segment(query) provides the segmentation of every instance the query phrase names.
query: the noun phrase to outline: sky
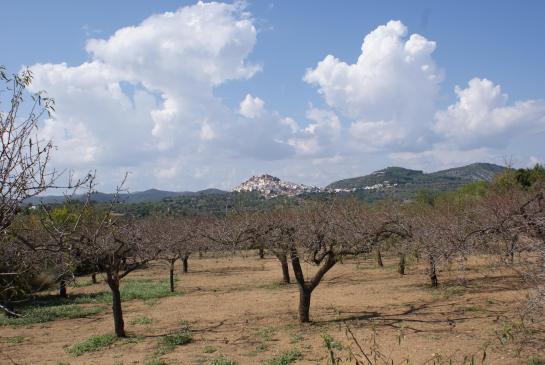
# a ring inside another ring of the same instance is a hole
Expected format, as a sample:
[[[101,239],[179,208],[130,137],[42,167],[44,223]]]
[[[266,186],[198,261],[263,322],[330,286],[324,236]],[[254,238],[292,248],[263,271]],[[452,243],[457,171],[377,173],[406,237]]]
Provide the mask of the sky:
[[[310,1],[267,1],[203,2],[163,0],[149,1],[128,0],[80,2],[59,0],[51,2],[35,1],[10,1],[1,6],[0,63],[13,73],[28,65],[35,75],[30,91],[46,90],[56,101],[56,113],[40,122],[40,138],[52,140],[55,147],[51,167],[71,170],[80,175],[96,169],[100,191],[111,191],[128,171],[128,187],[132,192],[152,188],[181,191],[211,188],[230,189],[252,175],[268,173],[289,181],[322,186],[339,179],[360,176],[390,165],[432,171],[478,162],[508,163],[523,167],[545,162],[545,51],[544,2],[538,1]]]

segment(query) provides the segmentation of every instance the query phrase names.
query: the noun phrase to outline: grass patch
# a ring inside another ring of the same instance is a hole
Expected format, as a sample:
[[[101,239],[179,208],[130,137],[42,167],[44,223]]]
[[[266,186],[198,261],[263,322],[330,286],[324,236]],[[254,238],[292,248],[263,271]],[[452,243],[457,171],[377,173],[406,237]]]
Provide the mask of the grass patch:
[[[21,336],[14,336],[12,337],[6,337],[0,338],[0,343],[17,344],[22,343],[25,339],[25,337]]]
[[[170,296],[183,295],[183,292],[170,292],[170,285],[168,280],[159,282],[147,279],[143,279],[141,280],[127,280],[121,281],[120,290],[122,301],[141,300],[148,304],[153,305],[158,299]],[[112,296],[110,291],[81,296],[73,300],[77,303],[110,303],[112,300]]]
[[[96,335],[98,336],[93,336],[79,343],[77,343],[65,349],[67,353],[73,356],[80,356],[86,353],[99,351],[105,348],[109,347],[116,341],[116,337],[111,335]]]
[[[275,329],[272,327],[265,327],[256,332],[257,337],[258,336],[265,341],[272,341],[274,336],[276,333]]]
[[[191,343],[192,341],[192,335],[190,327],[186,324],[182,324],[182,328],[175,332],[169,334],[165,336],[160,340],[158,348],[155,352],[155,356],[161,356],[174,350],[176,346],[179,346]]]
[[[537,356],[530,356],[527,361],[528,365],[545,365],[545,359],[542,358]]]
[[[261,353],[268,351],[268,347],[266,344],[260,343],[256,346],[255,350],[252,351],[247,354],[249,356],[254,357]]]
[[[302,341],[304,338],[304,337],[303,333],[290,333],[289,336],[291,345],[292,344],[297,343]]]
[[[264,365],[288,365],[302,358],[303,357],[301,353],[301,352],[296,349],[292,349],[292,350],[285,351],[279,354],[264,362]]]
[[[23,308],[20,313],[23,317],[0,317],[0,326],[20,326],[38,323],[42,323],[52,321],[59,319],[70,319],[87,317],[102,312],[104,308],[98,307],[85,307],[74,304],[64,304],[66,305],[48,306],[39,306]]]
[[[147,325],[155,322],[155,320],[151,319],[148,317],[144,315],[140,315],[142,316],[139,316],[130,321],[130,324],[133,325]]]
[[[221,356],[214,359],[210,361],[209,365],[235,365],[239,364],[237,362],[226,357],[222,355]]]
[[[184,345],[192,342],[192,334],[184,332],[179,332],[181,333],[176,333],[167,335],[162,338],[156,351],[156,355],[163,355],[173,351],[176,346]]]

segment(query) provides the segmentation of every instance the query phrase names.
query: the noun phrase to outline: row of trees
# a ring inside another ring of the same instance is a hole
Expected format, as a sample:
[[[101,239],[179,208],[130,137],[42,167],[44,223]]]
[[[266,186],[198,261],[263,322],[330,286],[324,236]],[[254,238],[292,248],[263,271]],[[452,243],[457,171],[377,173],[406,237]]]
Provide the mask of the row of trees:
[[[508,172],[484,190],[478,185],[467,187],[463,191],[437,196],[423,193],[412,203],[390,201],[369,205],[353,199],[337,199],[326,203],[308,201],[292,207],[281,207],[267,211],[231,211],[220,217],[156,215],[140,219],[116,213],[116,204],[98,205],[89,202],[68,202],[62,206],[51,209],[44,207],[19,216],[6,231],[10,244],[4,244],[3,261],[21,282],[12,284],[11,295],[6,297],[3,306],[7,315],[17,315],[8,299],[20,296],[20,290],[29,290],[21,278],[30,278],[46,268],[55,272],[61,295],[66,293],[66,280],[76,274],[101,272],[111,291],[115,331],[118,336],[125,336],[120,290],[120,281],[133,271],[143,267],[152,260],[163,260],[169,263],[170,288],[173,292],[175,264],[181,260],[183,272],[188,270],[188,259],[192,252],[234,253],[260,247],[277,257],[283,282],[289,283],[291,270],[299,289],[299,318],[301,322],[310,322],[310,307],[312,294],[328,271],[345,258],[387,249],[399,255],[399,272],[404,274],[406,255],[415,254],[427,261],[430,285],[437,286],[439,269],[444,263],[457,259],[463,262],[471,255],[485,253],[497,254],[507,264],[512,264],[516,252],[525,262],[523,275],[537,288],[534,305],[538,305],[543,297],[543,281],[545,257],[545,202],[541,182],[525,187],[517,182],[512,172]],[[302,269],[303,262],[313,264],[316,269],[309,274]]]
[[[58,174],[47,169],[52,144],[40,142],[36,134],[37,122],[52,109],[54,103],[41,94],[33,95],[28,118],[20,118],[18,111],[32,76],[29,71],[9,79],[0,68],[0,79],[10,85],[9,112],[0,114],[2,153],[0,161],[1,184],[0,201],[0,289],[3,300],[1,306],[6,315],[18,316],[12,302],[37,289],[33,280],[42,270],[53,271],[60,288],[60,295],[66,295],[66,281],[72,276],[84,273],[101,273],[112,293],[112,307],[116,336],[125,336],[120,289],[121,280],[135,270],[142,268],[151,260],[165,260],[169,262],[171,290],[174,290],[174,271],[176,262],[181,260],[186,272],[190,253],[209,251],[226,253],[255,248],[268,251],[278,258],[284,283],[291,282],[290,267],[299,289],[299,318],[301,322],[310,322],[310,307],[312,294],[327,273],[344,258],[389,248],[399,255],[399,272],[404,273],[406,256],[413,252],[426,260],[431,285],[437,287],[439,267],[453,258],[464,260],[473,253],[495,253],[511,264],[517,252],[525,262],[523,276],[536,286],[536,294],[533,303],[536,308],[543,303],[545,267],[545,209],[543,168],[515,171],[510,169],[491,185],[472,185],[457,193],[440,195],[422,194],[412,203],[389,201],[368,205],[353,199],[334,199],[325,203],[309,201],[265,211],[228,211],[221,217],[197,217],[162,215],[138,218],[118,213],[116,199],[110,204],[95,205],[88,199],[82,203],[68,200],[64,205],[53,208],[43,206],[35,210],[21,211],[22,201],[55,186]],[[93,190],[94,177],[90,175],[68,186],[76,190],[85,187],[89,195]],[[304,262],[313,264],[316,268],[310,275],[301,268]]]

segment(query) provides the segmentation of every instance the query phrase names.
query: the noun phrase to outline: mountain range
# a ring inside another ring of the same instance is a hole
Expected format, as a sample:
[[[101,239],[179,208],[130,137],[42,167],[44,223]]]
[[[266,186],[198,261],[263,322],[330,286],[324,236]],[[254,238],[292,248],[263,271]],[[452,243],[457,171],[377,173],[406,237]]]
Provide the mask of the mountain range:
[[[410,199],[420,190],[426,189],[432,191],[452,191],[468,183],[479,181],[491,181],[496,174],[503,172],[504,167],[488,163],[475,163],[468,165],[430,173],[398,167],[388,167],[363,176],[339,180],[331,183],[324,188],[319,188],[311,186],[283,181],[276,177],[269,175],[253,176],[233,189],[233,193],[217,189],[208,189],[195,192],[176,192],[153,189],[127,194],[120,194],[120,200],[128,204],[151,203],[184,199],[194,201],[204,197],[211,196],[249,193],[269,199],[277,197],[289,197],[313,194],[352,193],[364,200],[369,201],[379,200],[387,196],[403,199]],[[65,196],[42,196],[29,199],[25,203],[36,204],[40,202],[47,204],[56,204],[65,200]],[[98,202],[112,201],[113,194],[96,192],[91,195],[92,200]],[[75,196],[74,200],[81,200],[85,196]]]

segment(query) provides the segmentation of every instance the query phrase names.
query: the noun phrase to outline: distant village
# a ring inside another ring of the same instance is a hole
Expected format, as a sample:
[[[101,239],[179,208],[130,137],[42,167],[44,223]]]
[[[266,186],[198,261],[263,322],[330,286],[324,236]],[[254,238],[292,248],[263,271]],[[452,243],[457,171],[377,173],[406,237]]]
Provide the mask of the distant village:
[[[257,176],[253,176],[232,190],[236,192],[257,192],[267,198],[273,198],[279,196],[295,196],[306,193],[316,193],[320,192],[333,193],[345,193],[354,192],[358,190],[381,190],[397,186],[397,184],[391,184],[387,181],[369,186],[365,186],[357,188],[323,188],[290,182],[283,181],[277,177],[267,174]]]

